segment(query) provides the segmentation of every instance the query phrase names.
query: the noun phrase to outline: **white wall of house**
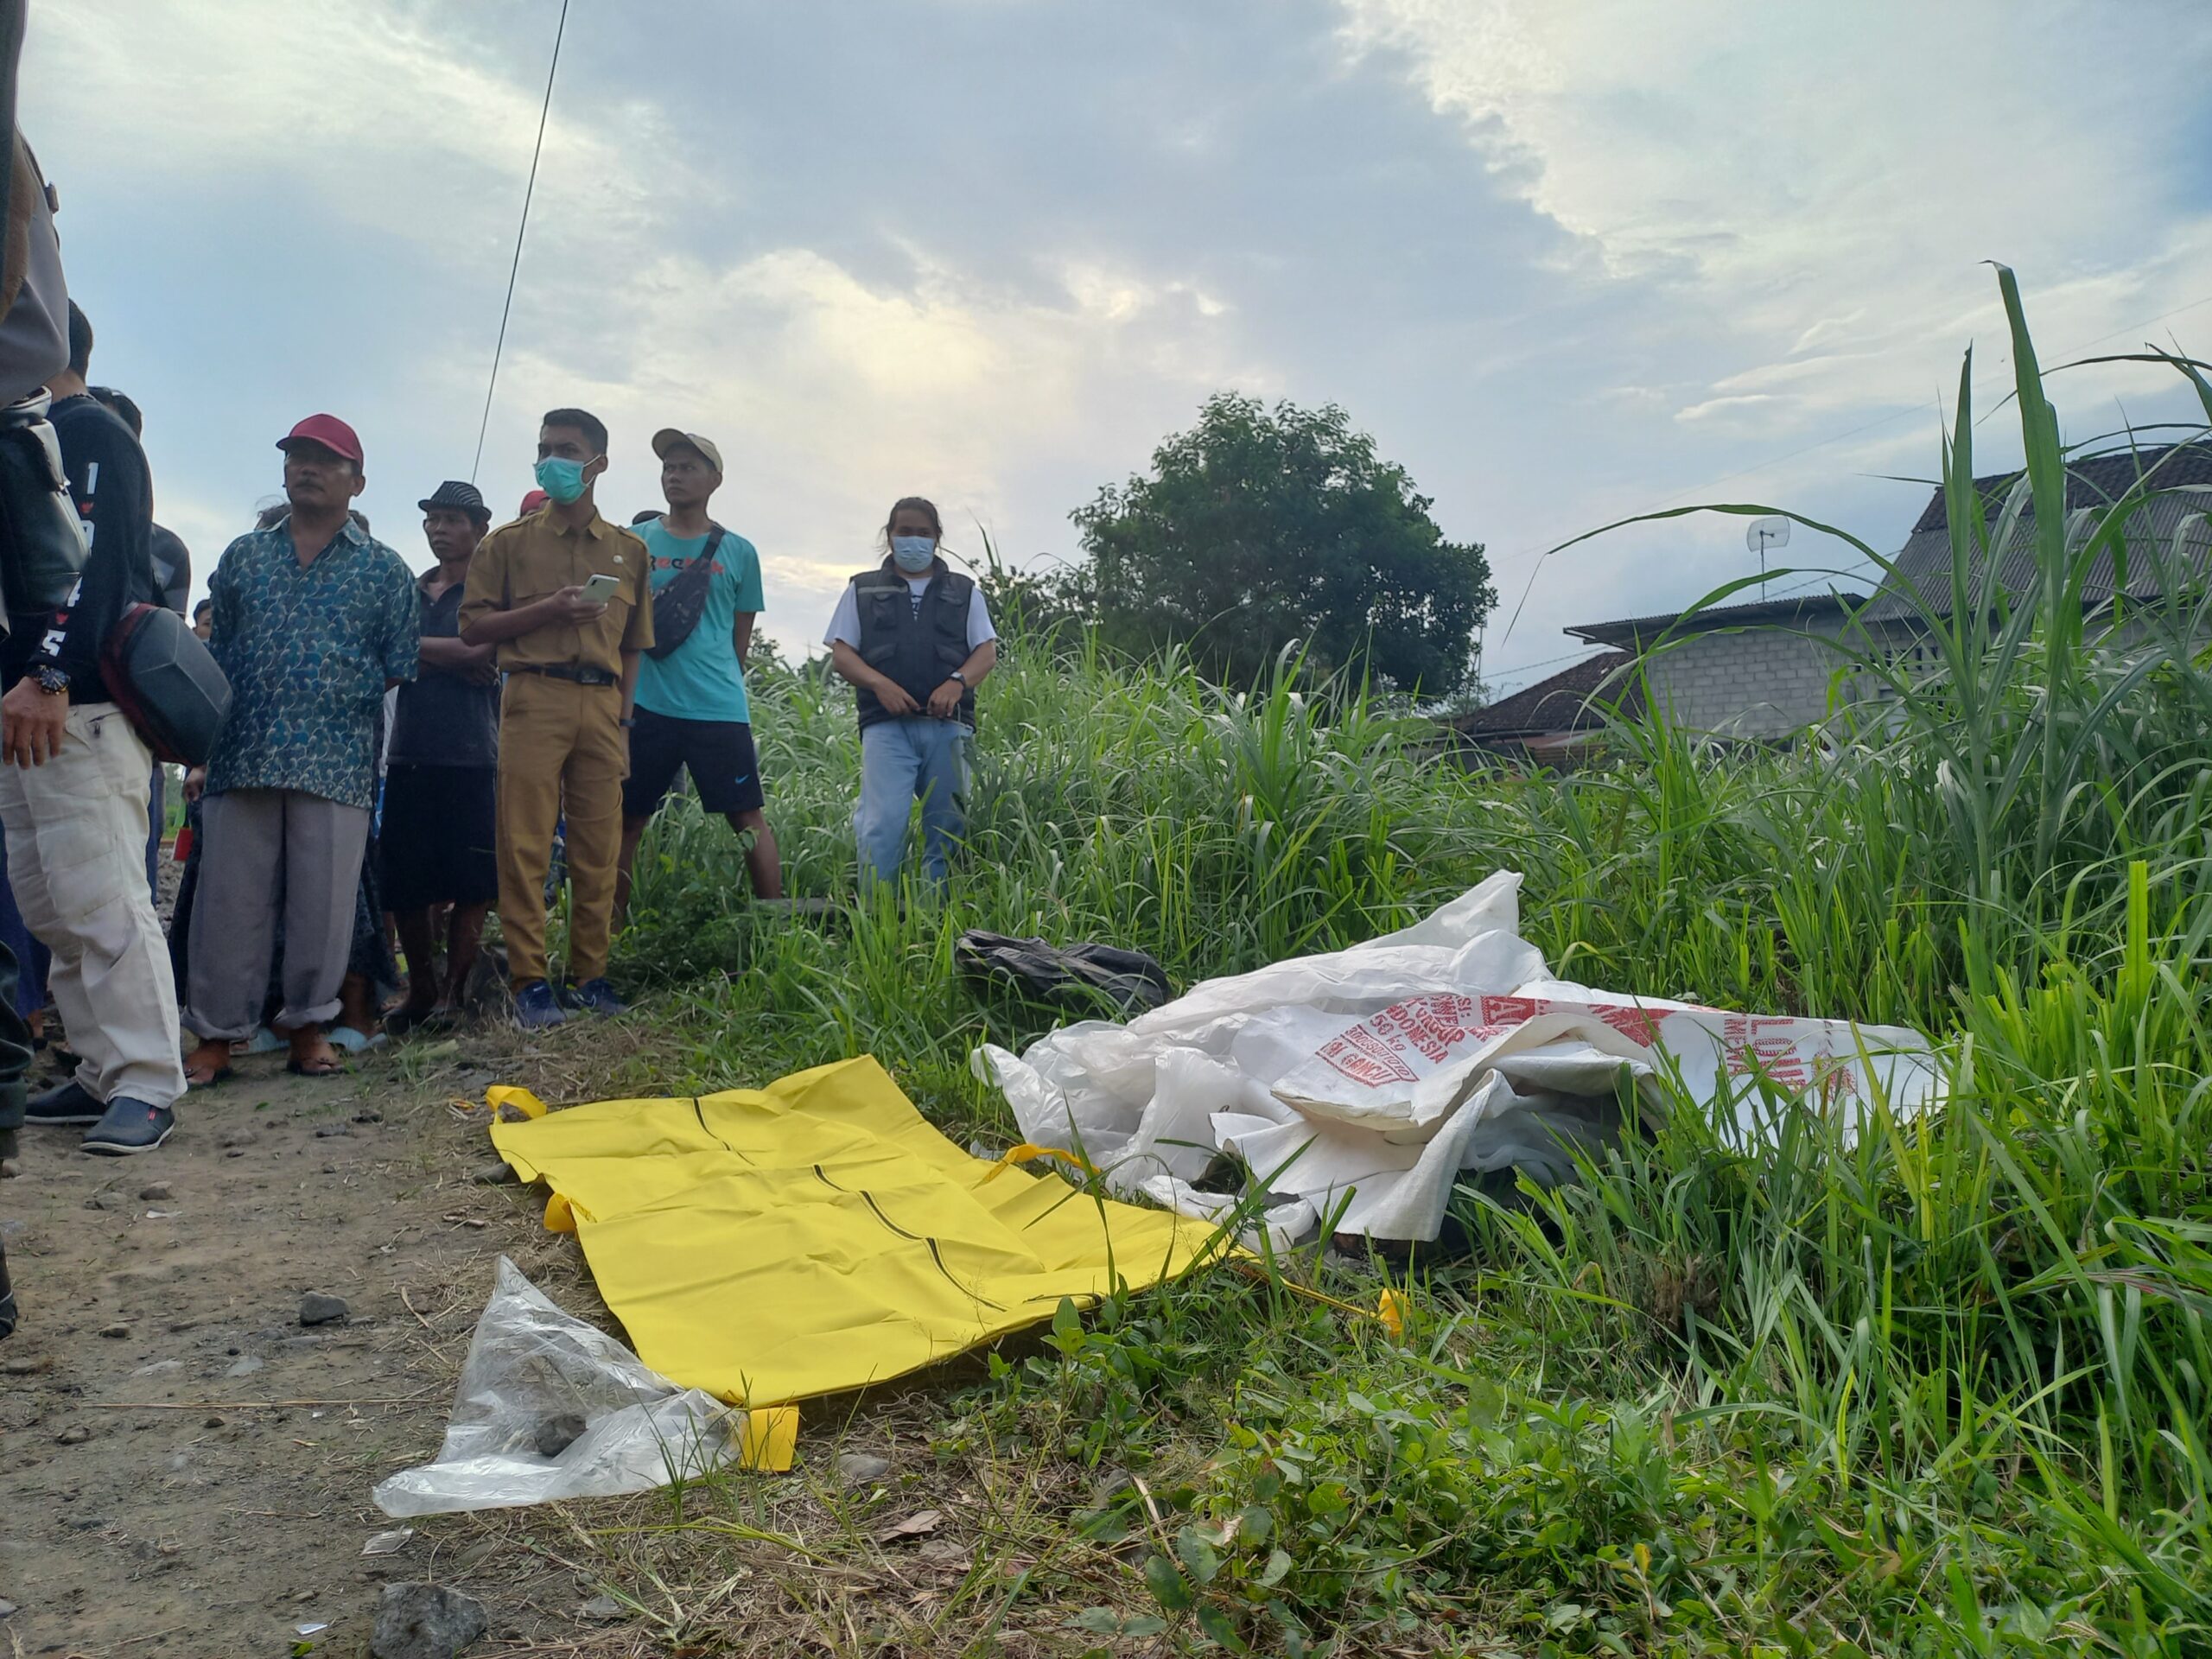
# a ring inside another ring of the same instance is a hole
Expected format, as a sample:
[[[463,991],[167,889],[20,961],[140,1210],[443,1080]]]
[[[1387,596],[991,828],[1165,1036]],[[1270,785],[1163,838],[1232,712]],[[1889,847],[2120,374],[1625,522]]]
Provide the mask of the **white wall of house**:
[[[1739,631],[1718,630],[1688,635],[1646,660],[1651,703],[1688,730],[1741,738],[1783,737],[1826,719],[1830,711],[1831,686],[1848,659],[1813,635],[1834,639],[1840,631],[1840,619],[1821,619],[1803,628],[1747,627]],[[1835,695],[1848,699],[1848,690],[1839,688]]]

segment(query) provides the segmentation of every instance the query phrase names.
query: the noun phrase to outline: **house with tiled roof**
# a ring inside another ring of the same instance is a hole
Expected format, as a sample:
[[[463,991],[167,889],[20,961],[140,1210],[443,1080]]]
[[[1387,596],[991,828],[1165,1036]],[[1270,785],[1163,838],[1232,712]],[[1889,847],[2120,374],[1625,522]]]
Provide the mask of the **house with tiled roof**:
[[[1840,707],[1882,694],[1880,677],[1853,674],[1853,653],[1873,647],[1894,660],[1934,659],[1926,619],[1951,615],[1956,597],[1947,502],[1940,487],[1914,524],[1884,581],[1871,597],[1851,592],[1809,593],[1726,606],[1576,625],[1565,632],[1601,651],[1547,680],[1452,722],[1465,744],[1518,756],[1558,760],[1587,749],[1605,724],[1605,708],[1655,709],[1687,729],[1753,741],[1784,739],[1826,720]],[[2131,517],[2122,557],[2101,550],[2083,579],[2086,606],[2112,620],[2124,645],[2141,619],[2133,612],[2171,590],[2169,567],[2177,563],[2200,582],[2212,573],[2212,443],[2201,441],[2088,457],[2070,466],[2065,500],[2069,538],[2080,545],[2100,512],[2138,490],[2161,491]],[[1986,523],[1962,589],[1971,601],[1995,607],[2037,579],[2033,507],[2024,509],[1996,546],[2019,472],[1975,480]]]

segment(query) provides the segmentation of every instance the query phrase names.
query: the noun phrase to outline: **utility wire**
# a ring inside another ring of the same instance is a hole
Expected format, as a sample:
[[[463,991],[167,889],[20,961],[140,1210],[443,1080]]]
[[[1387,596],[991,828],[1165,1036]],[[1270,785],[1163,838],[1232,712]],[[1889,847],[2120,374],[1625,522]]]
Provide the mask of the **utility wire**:
[[[550,111],[550,107],[570,0],[562,0],[561,9],[522,210],[480,430],[479,439],[469,480],[474,484],[480,463],[518,272],[519,264]]]

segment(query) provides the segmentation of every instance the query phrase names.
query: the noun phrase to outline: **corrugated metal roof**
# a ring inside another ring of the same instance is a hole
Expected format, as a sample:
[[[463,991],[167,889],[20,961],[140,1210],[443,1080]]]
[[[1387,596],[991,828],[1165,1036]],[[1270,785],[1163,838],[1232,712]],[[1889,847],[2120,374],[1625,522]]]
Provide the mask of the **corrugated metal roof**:
[[[2212,533],[2203,517],[2212,507],[2212,444],[2202,441],[2087,459],[2069,467],[2065,500],[2069,514],[2108,506],[2143,480],[2158,489],[2181,492],[2155,497],[2131,517],[2126,541],[2128,554],[2125,587],[2116,582],[2112,556],[2101,553],[2085,578],[2084,601],[2097,604],[2122,591],[2137,599],[2154,598],[2161,590],[2160,563],[2179,558],[2187,568],[2202,573],[2212,560]],[[1941,615],[1952,609],[1952,554],[1945,500],[1939,488],[1897,555],[1894,569],[1863,614],[1871,622],[1915,617],[1921,610],[1909,595],[1916,588],[1927,605]],[[1999,550],[1995,582],[2006,594],[2020,594],[2037,579],[2031,508],[2022,514],[2008,547]],[[2020,474],[2016,472],[1975,479],[1991,531]],[[1980,584],[1982,562],[1977,554],[1968,579]]]
[[[1679,626],[1683,632],[1701,632],[1719,628],[1803,620],[1838,613],[1865,603],[1865,596],[1858,594],[1808,594],[1711,607],[1689,613],[1677,612],[1568,626],[1563,632],[1595,644],[1634,649]]]
[[[1641,703],[1641,683],[1619,684],[1618,676],[1635,660],[1631,653],[1620,651],[1603,651],[1520,691],[1449,722],[1462,734],[1478,740],[1591,730],[1602,727],[1605,717],[1592,700],[1603,691],[1608,702],[1618,701],[1624,712],[1633,712]]]

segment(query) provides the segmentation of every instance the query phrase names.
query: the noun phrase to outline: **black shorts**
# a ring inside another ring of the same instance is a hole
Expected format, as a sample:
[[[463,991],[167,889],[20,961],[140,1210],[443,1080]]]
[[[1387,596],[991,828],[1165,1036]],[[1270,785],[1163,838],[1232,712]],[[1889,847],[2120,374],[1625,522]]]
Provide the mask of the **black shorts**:
[[[688,770],[704,809],[724,815],[760,810],[766,805],[755,745],[748,723],[700,721],[668,716],[639,707],[630,733],[630,769],[624,788],[623,812],[626,819],[649,817],[656,811],[672,785],[679,767]]]
[[[387,770],[377,851],[384,907],[397,913],[442,904],[471,905],[495,902],[498,891],[496,850],[496,769],[489,767],[392,764]]]

